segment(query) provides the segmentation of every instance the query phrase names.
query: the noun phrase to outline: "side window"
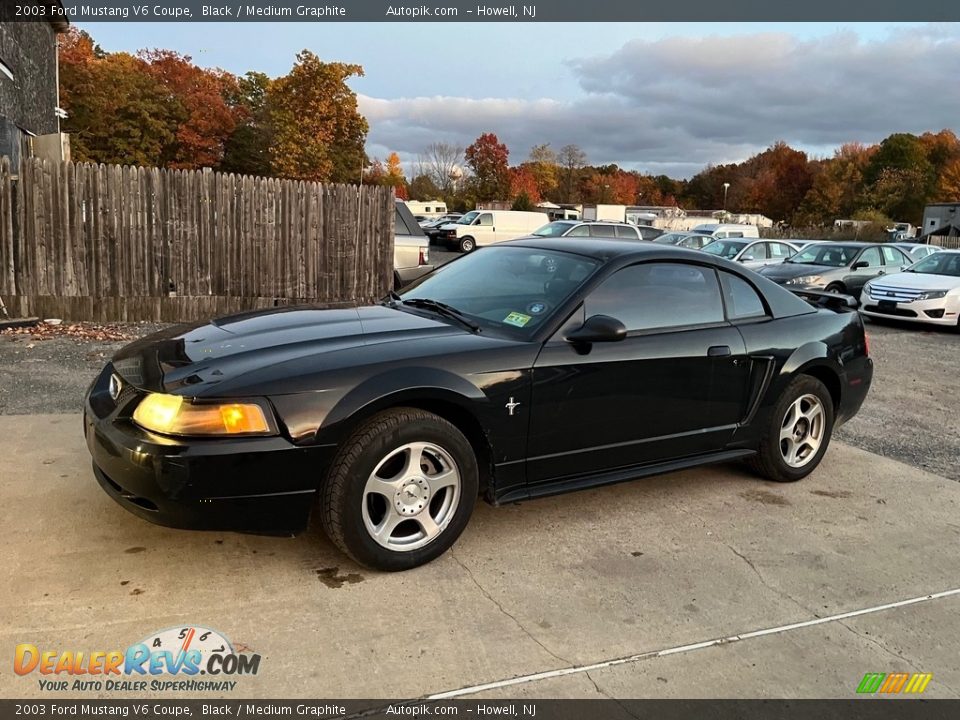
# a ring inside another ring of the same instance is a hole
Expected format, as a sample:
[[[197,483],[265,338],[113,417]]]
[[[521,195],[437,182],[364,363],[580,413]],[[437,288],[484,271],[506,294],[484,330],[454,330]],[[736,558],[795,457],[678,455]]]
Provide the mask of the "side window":
[[[484,213],[479,216],[476,224],[480,226],[493,226],[493,218],[492,214],[488,213]]]
[[[590,229],[588,225],[578,225],[569,232],[567,234],[568,237],[588,237],[590,234]]]
[[[794,250],[788,245],[781,243],[771,243],[768,245],[769,251],[769,257],[772,259],[785,259],[793,255],[796,251]]]
[[[880,249],[876,247],[866,249],[857,259],[857,262],[867,262],[868,267],[879,267],[882,265]]]
[[[638,240],[638,230],[632,227],[624,226],[615,226],[616,237],[634,240]]]
[[[599,314],[612,316],[624,323],[629,331],[642,331],[712,324],[724,321],[720,291],[716,275],[712,269],[693,265],[670,263],[645,263],[624,268],[607,279],[589,295],[585,303],[587,317]]]
[[[727,315],[730,320],[737,320],[762,317],[766,315],[766,310],[762,299],[750,284],[741,278],[728,272],[720,271],[721,283],[727,310]]]
[[[740,259],[743,261],[762,260],[767,258],[766,250],[767,244],[765,243],[756,243],[746,249]]]
[[[616,228],[611,225],[590,225],[590,233],[593,237],[612,238],[616,238]]]
[[[395,208],[395,235],[410,235],[412,234],[406,224],[399,210]]]
[[[885,246],[882,249],[883,258],[886,265],[899,266],[912,262],[897,248]]]

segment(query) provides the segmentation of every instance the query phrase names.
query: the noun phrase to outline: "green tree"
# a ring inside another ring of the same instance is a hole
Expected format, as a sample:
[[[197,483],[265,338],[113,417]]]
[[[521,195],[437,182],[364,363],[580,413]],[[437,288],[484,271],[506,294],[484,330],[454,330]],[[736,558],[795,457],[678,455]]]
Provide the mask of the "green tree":
[[[530,211],[534,210],[535,206],[529,195],[528,195],[526,191],[521,191],[515,198],[512,206],[512,210],[519,211]]]
[[[363,76],[361,65],[323,62],[310,51],[305,50],[297,55],[297,60],[289,74],[273,81],[267,92],[267,105],[273,133],[273,142],[270,150],[272,170],[279,176],[318,181],[357,182],[367,161],[364,146],[368,125],[365,119],[359,114],[356,95],[347,85],[347,79]]]
[[[230,103],[236,110],[239,120],[235,130],[225,143],[224,156],[220,167],[223,171],[247,175],[266,176],[270,175],[270,152],[273,136],[267,109],[267,95],[271,81],[267,75],[257,72],[249,72],[237,80],[236,92],[230,99]]]
[[[412,178],[408,187],[408,193],[411,200],[430,200],[437,199],[441,196],[441,191],[430,177],[424,174],[419,174]]]

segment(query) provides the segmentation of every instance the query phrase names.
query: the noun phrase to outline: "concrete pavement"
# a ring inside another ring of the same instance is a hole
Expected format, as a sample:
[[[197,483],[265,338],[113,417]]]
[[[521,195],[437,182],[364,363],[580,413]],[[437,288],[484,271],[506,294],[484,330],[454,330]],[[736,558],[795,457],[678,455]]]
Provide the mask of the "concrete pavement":
[[[0,585],[0,647],[11,659],[16,643],[29,642],[51,649],[106,650],[125,647],[162,628],[194,624],[212,627],[264,656],[258,676],[241,678],[236,697],[411,697],[467,688],[466,693],[504,697],[851,697],[864,672],[922,671],[934,673],[926,697],[960,697],[960,594],[766,635],[540,679],[530,676],[856,611],[960,587],[960,484],[836,442],[814,476],[793,485],[766,484],[736,465],[702,469],[497,509],[481,504],[454,550],[427,567],[400,574],[375,573],[351,564],[316,530],[294,539],[168,530],[139,520],[115,505],[95,484],[76,415],[0,416],[0,562],[9,581]],[[9,661],[0,663],[0,698],[41,696],[36,675],[16,677]],[[469,689],[518,677],[520,684],[483,690]]]

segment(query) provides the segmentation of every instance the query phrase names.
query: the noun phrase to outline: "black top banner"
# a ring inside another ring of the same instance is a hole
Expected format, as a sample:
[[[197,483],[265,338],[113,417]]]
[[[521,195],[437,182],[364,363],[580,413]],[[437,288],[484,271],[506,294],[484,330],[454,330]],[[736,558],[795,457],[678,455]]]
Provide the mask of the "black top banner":
[[[100,22],[271,22],[613,22],[693,21],[704,22],[805,21],[855,22],[960,21],[960,2],[953,0],[807,0],[801,2],[771,2],[767,0],[578,0],[532,0],[522,3],[486,3],[463,0],[431,0],[425,3],[401,3],[378,0],[224,0],[218,1],[188,0],[164,0],[157,2],[138,0],[3,0],[0,18],[5,21]]]

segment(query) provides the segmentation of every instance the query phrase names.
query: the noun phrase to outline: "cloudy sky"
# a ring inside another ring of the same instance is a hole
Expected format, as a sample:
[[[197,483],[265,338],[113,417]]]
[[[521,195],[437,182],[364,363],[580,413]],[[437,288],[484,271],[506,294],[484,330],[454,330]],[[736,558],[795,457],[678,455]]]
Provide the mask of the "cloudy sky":
[[[367,76],[352,83],[371,126],[367,152],[381,158],[394,149],[410,162],[428,143],[441,140],[467,146],[480,132],[495,131],[511,150],[511,162],[523,161],[532,145],[548,141],[555,149],[572,142],[583,148],[591,161],[687,178],[707,164],[739,161],[781,139],[816,155],[827,155],[845,141],[874,142],[895,131],[960,130],[960,25],[820,24],[593,23],[589,24],[329,24],[291,23],[183,24],[89,23],[81,25],[108,51],[168,47],[192,56],[199,65],[220,67],[238,74],[254,68],[274,76],[287,73],[297,51],[306,47],[325,60],[363,64]]]

